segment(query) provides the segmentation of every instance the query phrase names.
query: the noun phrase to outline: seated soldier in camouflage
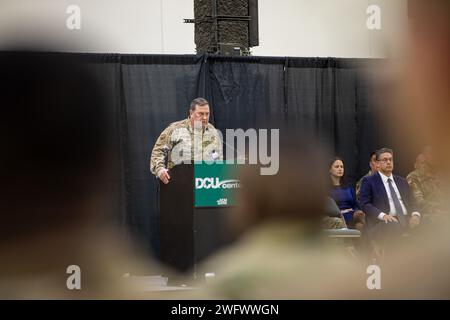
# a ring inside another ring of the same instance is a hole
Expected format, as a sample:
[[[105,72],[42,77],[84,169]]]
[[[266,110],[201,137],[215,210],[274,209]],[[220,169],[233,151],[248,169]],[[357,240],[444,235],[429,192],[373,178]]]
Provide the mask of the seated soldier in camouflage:
[[[209,121],[210,110],[208,101],[203,98],[197,98],[191,101],[189,115],[187,119],[171,123],[160,135],[153,148],[150,161],[150,171],[164,183],[168,184],[170,179],[169,170],[178,164],[185,163],[191,163],[194,161],[213,161],[222,159],[222,141],[217,131]]]
[[[407,179],[414,197],[417,205],[424,215],[424,219],[429,222],[436,220],[440,215],[442,211],[442,195],[440,183],[440,178],[438,174],[436,166],[433,159],[431,146],[426,146],[422,154],[424,161],[421,166],[415,166],[415,170],[408,174]]]

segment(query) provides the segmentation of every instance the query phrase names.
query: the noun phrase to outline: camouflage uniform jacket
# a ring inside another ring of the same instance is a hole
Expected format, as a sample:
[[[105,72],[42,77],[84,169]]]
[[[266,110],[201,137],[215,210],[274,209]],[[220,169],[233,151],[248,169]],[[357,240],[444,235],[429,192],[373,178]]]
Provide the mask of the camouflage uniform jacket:
[[[425,169],[417,169],[411,172],[406,178],[409,184],[415,200],[420,210],[425,214],[439,214],[442,209],[442,201],[439,199],[442,199],[442,189],[440,184],[440,180],[438,175],[424,168]]]
[[[205,160],[209,161],[215,159],[222,160],[222,142],[218,133],[212,124],[208,123],[204,130],[197,128],[192,128],[191,123],[189,119],[184,119],[170,124],[159,136],[152,150],[150,162],[150,169],[151,173],[157,176],[160,170],[164,168],[171,169],[177,164],[187,162],[191,163],[195,160]]]

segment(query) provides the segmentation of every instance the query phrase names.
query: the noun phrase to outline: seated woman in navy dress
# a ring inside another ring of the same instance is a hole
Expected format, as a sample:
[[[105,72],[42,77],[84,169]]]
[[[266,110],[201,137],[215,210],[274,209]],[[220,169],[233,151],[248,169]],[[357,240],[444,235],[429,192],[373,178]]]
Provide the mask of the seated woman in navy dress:
[[[360,207],[356,197],[355,189],[351,185],[344,182],[344,163],[342,159],[338,157],[336,157],[330,160],[329,168],[330,180],[331,180],[330,197],[334,199],[338,206],[344,218],[346,223],[349,228],[355,228],[361,231],[364,227],[365,223],[365,218],[364,214],[360,209]]]

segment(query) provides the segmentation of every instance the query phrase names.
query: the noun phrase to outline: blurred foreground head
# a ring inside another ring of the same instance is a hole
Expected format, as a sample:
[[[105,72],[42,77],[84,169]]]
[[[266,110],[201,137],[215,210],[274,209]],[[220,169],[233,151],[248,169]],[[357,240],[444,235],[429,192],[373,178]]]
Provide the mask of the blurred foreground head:
[[[449,247],[448,216],[450,205],[448,201],[450,176],[450,55],[450,0],[408,0],[409,20],[409,36],[406,50],[403,54],[399,94],[401,103],[393,120],[403,145],[412,145],[417,151],[424,145],[431,144],[433,148],[428,147],[423,150],[425,163],[430,166],[438,166],[443,174],[447,174],[445,184],[439,184],[447,204],[445,212],[447,219],[440,219],[438,223],[430,225],[416,233],[391,253],[382,266],[382,290],[355,289],[358,283],[349,281],[347,288],[350,296],[356,299],[373,298],[396,299],[448,299],[450,295],[449,280],[450,252]],[[354,275],[349,273],[347,278],[351,279]],[[424,269],[426,274],[432,277],[424,276]],[[347,295],[343,293],[338,298]]]
[[[17,298],[29,297],[36,298],[63,297],[71,293],[66,287],[66,268],[70,265],[79,265],[83,271],[83,285],[86,290],[77,294],[84,294],[94,287],[98,289],[110,272],[105,266],[106,262],[105,256],[110,254],[109,250],[100,249],[103,239],[98,232],[94,238],[91,230],[103,216],[105,199],[104,195],[107,172],[108,124],[101,87],[83,63],[75,60],[68,55],[20,51],[0,52],[0,98],[2,110],[0,120],[0,142],[2,153],[0,160],[0,250],[0,297]],[[100,277],[99,269],[103,270],[104,276]]]
[[[1,214],[0,235],[2,242],[46,232],[56,228],[81,224],[90,219],[91,212],[80,210],[96,191],[102,190],[104,178],[107,145],[106,140],[108,133],[106,111],[101,88],[85,65],[67,55],[42,53],[23,51],[0,52],[0,94],[2,114],[0,118],[0,143],[2,150],[0,161],[0,210]]]
[[[326,245],[324,234],[321,227],[324,215],[326,194],[329,183],[326,161],[317,144],[301,135],[281,132],[279,172],[275,175],[261,176],[259,168],[247,167],[242,170],[240,178],[241,184],[239,206],[234,213],[234,226],[239,228],[242,237],[235,244],[213,257],[198,270],[213,272],[217,275],[215,279],[202,288],[198,293],[200,297],[210,299],[317,299],[338,292],[348,284],[341,281],[344,272],[352,272],[352,281],[361,274],[359,267],[343,247]]]
[[[240,179],[242,187],[239,194],[239,205],[234,214],[233,224],[240,232],[252,226],[269,222],[303,222],[315,227],[319,225],[323,215],[327,182],[326,178],[323,152],[315,145],[305,139],[300,139],[298,134],[284,132],[280,132],[279,155],[279,172],[274,175],[261,175],[259,167],[255,166],[248,166],[241,170]]]
[[[434,146],[435,158],[443,165],[450,169],[450,129],[448,125],[450,118],[450,2],[446,0],[409,0],[408,4],[409,14],[409,36],[407,49],[403,61],[402,96],[403,100],[399,112],[400,119],[396,119],[399,129],[410,133],[410,139],[404,140],[418,144],[414,147],[418,150],[421,145],[430,144]],[[407,123],[407,126],[400,124]]]
[[[88,68],[87,62],[68,54],[59,54],[25,51],[0,52],[0,97],[2,112],[0,119],[0,142],[2,153],[0,160],[0,251],[0,298],[34,298],[127,297],[131,288],[120,281],[122,274],[136,269],[151,270],[147,264],[141,263],[117,234],[108,230],[105,219],[110,213],[110,184],[117,167],[110,146],[110,122],[103,88]],[[78,265],[82,271],[82,290],[69,291],[66,285],[67,275],[66,270],[69,265]]]

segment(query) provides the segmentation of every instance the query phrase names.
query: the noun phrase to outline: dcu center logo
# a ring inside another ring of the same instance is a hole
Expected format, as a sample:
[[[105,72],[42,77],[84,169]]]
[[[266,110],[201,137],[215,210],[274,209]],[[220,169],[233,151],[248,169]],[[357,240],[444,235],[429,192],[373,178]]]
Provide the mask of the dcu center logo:
[[[195,189],[231,189],[240,188],[240,181],[235,179],[224,180],[222,181],[221,182],[219,178],[210,178],[206,177],[208,178],[196,178],[195,181]]]

